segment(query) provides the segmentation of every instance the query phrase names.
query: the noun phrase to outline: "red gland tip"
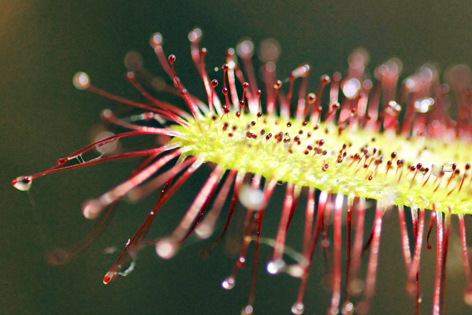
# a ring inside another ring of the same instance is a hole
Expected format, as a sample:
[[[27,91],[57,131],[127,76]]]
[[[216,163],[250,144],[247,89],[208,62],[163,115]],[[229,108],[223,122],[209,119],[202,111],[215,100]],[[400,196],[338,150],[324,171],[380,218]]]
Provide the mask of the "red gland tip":
[[[327,75],[323,75],[321,78],[322,85],[326,85],[326,84],[330,83],[331,80],[329,76]]]
[[[112,274],[111,276],[109,272],[104,276],[103,280],[103,284],[105,284],[105,285],[109,283],[111,281],[112,277]]]

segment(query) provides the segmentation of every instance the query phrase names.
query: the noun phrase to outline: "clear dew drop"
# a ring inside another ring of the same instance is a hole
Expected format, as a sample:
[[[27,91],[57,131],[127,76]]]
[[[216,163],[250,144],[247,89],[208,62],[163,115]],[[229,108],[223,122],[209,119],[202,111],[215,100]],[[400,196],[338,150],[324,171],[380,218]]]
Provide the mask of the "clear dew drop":
[[[259,58],[263,63],[272,62],[276,62],[279,58],[281,52],[281,48],[279,42],[273,39],[265,39],[261,44],[259,50]]]
[[[253,42],[251,40],[247,39],[238,44],[236,48],[238,55],[243,59],[247,58],[251,58],[253,54],[254,46]]]
[[[197,226],[195,230],[195,234],[201,239],[207,239],[211,236],[213,232],[213,228],[210,224],[203,222]]]
[[[294,265],[293,265],[288,268],[287,273],[291,276],[297,278],[301,278],[305,273],[305,271],[303,267],[298,264]]]
[[[156,244],[156,251],[157,255],[163,259],[169,259],[173,257],[176,253],[177,249],[177,247],[174,242],[173,242],[169,239],[161,239],[163,240],[159,240]]]
[[[291,308],[291,312],[294,314],[303,314],[305,308],[303,303],[299,302],[298,303],[294,303]]]
[[[250,208],[256,211],[260,209],[262,205],[264,197],[262,191],[258,189],[254,189],[248,185],[244,185],[241,189],[239,193],[239,199],[240,201],[246,208]]]
[[[275,261],[270,261],[267,265],[266,269],[269,274],[276,274],[280,272],[285,266],[285,262],[283,260],[279,259]]]
[[[85,202],[82,208],[82,212],[85,218],[89,219],[93,219],[97,218],[103,208],[103,207],[99,201],[95,200],[90,200]]]
[[[226,290],[231,290],[235,285],[235,278],[231,276],[222,281],[221,286]]]
[[[355,278],[350,284],[350,288],[352,293],[356,296],[360,294],[361,294],[364,289],[364,284],[362,280],[358,278]]]
[[[131,71],[137,71],[142,69],[143,65],[143,61],[142,57],[139,53],[134,51],[129,51],[125,56],[124,60],[124,64],[127,69]]]
[[[356,98],[360,90],[361,86],[361,84],[359,80],[355,78],[351,78],[343,83],[342,86],[342,90],[344,94],[347,98],[352,99]]]
[[[113,118],[114,116],[113,112],[109,109],[105,109],[101,111],[101,116],[104,120],[108,120]]]
[[[28,191],[31,187],[32,183],[32,179],[28,176],[21,176],[12,181],[12,186],[21,191]]]
[[[90,80],[88,74],[84,72],[77,72],[73,77],[73,85],[79,90],[84,90],[90,87]]]
[[[342,313],[343,315],[347,315],[354,314],[354,304],[352,302],[348,301],[344,303],[342,307]]]
[[[247,305],[246,308],[245,306],[241,312],[241,315],[249,315],[253,314],[253,312],[254,310],[252,305]]]
[[[116,246],[109,246],[111,247],[106,247],[103,251],[103,253],[110,255],[115,253],[118,249]]]
[[[101,154],[111,154],[117,149],[119,141],[113,141],[101,146],[99,146],[95,149]],[[94,141],[97,142],[110,137],[114,136],[115,134],[109,131],[102,131],[95,137]]]
[[[188,36],[188,40],[191,42],[198,42],[201,38],[203,34],[202,35],[202,30],[199,28],[195,28],[195,29],[190,32],[189,32]]]
[[[414,104],[415,110],[420,113],[427,113],[432,105],[434,105],[435,102],[433,98],[429,97],[430,98],[424,98],[416,100]]]
[[[470,283],[464,292],[464,301],[467,305],[472,306],[472,286]]]
[[[150,43],[152,47],[161,46],[163,45],[163,37],[161,33],[157,32],[151,36]]]

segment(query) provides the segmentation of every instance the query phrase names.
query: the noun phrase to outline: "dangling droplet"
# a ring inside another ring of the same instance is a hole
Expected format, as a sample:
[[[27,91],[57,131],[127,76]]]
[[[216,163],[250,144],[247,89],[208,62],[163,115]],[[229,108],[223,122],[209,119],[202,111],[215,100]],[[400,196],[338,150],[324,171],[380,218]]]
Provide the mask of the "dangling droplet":
[[[281,259],[277,259],[276,261],[270,261],[267,265],[267,269],[268,273],[272,274],[276,274],[280,272],[285,266],[285,262]]]
[[[291,309],[291,312],[294,314],[303,314],[304,310],[304,308],[305,308],[303,303],[299,302],[298,303],[294,303]]]
[[[93,219],[97,218],[103,208],[103,207],[99,201],[95,200],[90,200],[85,202],[82,208],[82,211],[85,218],[89,219]]]
[[[17,189],[21,191],[28,191],[31,187],[32,183],[32,179],[28,176],[20,176],[13,180],[11,184]]]
[[[83,72],[78,72],[74,75],[73,80],[73,84],[77,89],[82,90],[89,88],[90,84],[90,79],[87,73]]]
[[[252,305],[248,305],[241,311],[241,315],[249,315],[253,314],[253,307]]]
[[[234,277],[231,276],[227,278],[221,283],[222,287],[226,290],[231,290],[235,285],[235,281]]]
[[[169,259],[173,257],[175,255],[177,248],[174,242],[173,242],[169,239],[162,239],[157,242],[155,248],[156,248],[156,252],[161,258],[165,259]]]
[[[195,234],[201,239],[208,239],[212,234],[214,229],[213,228],[211,225],[205,222],[203,222],[197,226],[195,230]]]
[[[255,189],[247,185],[244,185],[240,190],[239,195],[239,199],[242,204],[247,208],[248,208],[252,209],[256,211],[260,209],[262,205],[264,199],[262,190],[258,189]]]
[[[472,285],[469,284],[464,292],[464,301],[467,305],[472,306]]]
[[[348,301],[347,302],[346,301],[342,307],[342,314],[349,315],[354,313],[354,304],[352,302]]]

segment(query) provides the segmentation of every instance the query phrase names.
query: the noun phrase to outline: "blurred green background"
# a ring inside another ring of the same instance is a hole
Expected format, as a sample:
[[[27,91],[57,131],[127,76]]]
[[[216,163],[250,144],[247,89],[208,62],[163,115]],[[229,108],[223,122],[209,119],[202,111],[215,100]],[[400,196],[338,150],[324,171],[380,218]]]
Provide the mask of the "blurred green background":
[[[163,33],[166,53],[174,53],[178,56],[177,70],[187,88],[199,96],[205,95],[190,58],[187,33],[198,25],[204,32],[203,46],[208,48],[207,69],[224,64],[225,49],[233,46],[243,37],[249,36],[257,43],[266,38],[275,38],[281,43],[282,53],[278,67],[278,78],[286,78],[292,69],[305,61],[313,67],[308,89],[316,91],[320,74],[346,70],[348,56],[354,48],[363,47],[371,53],[370,70],[394,55],[403,61],[404,73],[409,74],[426,62],[434,62],[441,68],[458,63],[472,64],[472,2],[468,0],[456,1],[214,1],[70,1],[0,0],[0,138],[1,144],[0,201],[0,314],[238,314],[248,300],[250,268],[243,268],[233,291],[222,291],[220,283],[231,271],[235,257],[229,257],[222,244],[206,258],[201,257],[202,243],[183,248],[175,258],[169,261],[158,260],[151,248],[141,251],[135,272],[126,278],[121,278],[107,286],[102,285],[102,278],[113,259],[104,253],[105,247],[116,246],[121,249],[147,215],[155,197],[136,205],[122,205],[108,230],[91,249],[67,265],[56,267],[47,265],[45,256],[52,249],[66,246],[80,239],[93,224],[81,215],[80,206],[84,200],[95,197],[125,179],[138,161],[116,162],[37,179],[29,193],[21,193],[8,185],[15,176],[35,173],[53,165],[57,159],[89,143],[94,130],[101,127],[99,115],[103,107],[119,110],[120,106],[90,94],[77,91],[71,84],[72,75],[79,70],[88,72],[96,85],[129,98],[140,99],[139,95],[124,79],[123,57],[131,49],[142,53],[146,67],[158,75],[164,76],[148,43],[150,35],[157,31]],[[396,213],[387,213],[382,238],[377,288],[371,314],[409,314],[414,312],[414,302],[404,292],[405,278]],[[261,262],[255,307],[256,314],[287,314],[296,297],[299,281],[284,275],[268,277]],[[208,174],[204,169],[184,187],[162,212],[151,232],[153,236],[164,236],[172,230]],[[465,286],[457,235],[453,235],[448,278],[447,314],[468,314],[471,310],[462,303],[462,291]],[[318,254],[306,298],[306,314],[324,314],[329,304],[330,293],[322,283],[325,268],[322,256]],[[431,311],[435,264],[435,253],[424,248],[421,268],[421,287],[424,295],[421,313],[428,315]],[[273,215],[266,215],[264,234],[273,236],[280,213],[279,199],[273,199]],[[301,244],[302,211],[298,211],[289,244]],[[139,142],[128,144],[127,149],[139,148]],[[262,257],[270,253],[270,249],[262,248]]]

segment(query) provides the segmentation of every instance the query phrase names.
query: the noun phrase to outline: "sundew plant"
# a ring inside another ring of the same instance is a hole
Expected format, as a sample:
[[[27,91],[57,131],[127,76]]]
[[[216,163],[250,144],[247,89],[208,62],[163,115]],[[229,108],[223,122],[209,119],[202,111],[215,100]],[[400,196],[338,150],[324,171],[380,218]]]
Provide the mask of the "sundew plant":
[[[258,51],[248,38],[226,51],[226,63],[210,76],[205,67],[206,49],[198,47],[203,34],[199,28],[189,32],[191,57],[202,80],[206,98],[201,100],[185,88],[186,79],[179,77],[177,57],[164,54],[162,34],[154,33],[150,42],[160,64],[171,84],[156,79],[144,68],[138,54],[128,54],[125,62],[129,68],[125,78],[142,94],[145,102],[138,102],[105,91],[93,85],[85,72],[78,72],[73,79],[75,87],[137,109],[141,113],[120,117],[107,108],[102,113],[103,120],[130,131],[109,135],[58,160],[57,164],[43,172],[14,179],[12,185],[23,192],[29,190],[34,180],[45,175],[117,159],[138,158],[142,159],[133,173],[119,185],[82,205],[84,218],[98,220],[96,228],[79,243],[67,249],[56,250],[47,258],[51,264],[66,264],[92,243],[103,230],[115,212],[119,199],[136,202],[155,192],[158,197],[147,218],[127,243],[121,254],[102,279],[106,285],[120,276],[126,276],[134,269],[137,251],[151,244],[161,259],[171,259],[189,237],[211,240],[211,246],[218,246],[231,224],[237,203],[245,207],[245,220],[238,228],[242,234],[241,246],[233,269],[220,285],[228,291],[236,285],[238,271],[250,262],[253,266],[247,305],[242,307],[242,314],[257,313],[256,269],[264,265],[269,274],[285,273],[299,279],[298,295],[290,309],[295,314],[303,314],[306,287],[317,283],[315,279],[308,280],[316,251],[321,249],[329,262],[331,299],[327,314],[368,314],[375,292],[383,218],[386,212],[398,212],[403,261],[406,271],[406,291],[416,302],[416,314],[420,306],[420,262],[423,245],[432,233],[436,235],[436,267],[432,313],[441,314],[444,308],[447,257],[452,220],[458,220],[464,270],[469,285],[464,290],[464,302],[472,306],[472,288],[464,218],[472,209],[472,172],[470,162],[472,127],[472,94],[469,69],[462,65],[451,67],[442,77],[433,65],[426,65],[400,82],[402,63],[394,58],[379,66],[370,74],[366,69],[369,57],[365,51],[357,50],[350,55],[348,71],[322,76],[315,92],[307,91],[310,66],[304,63],[288,74],[276,74],[276,64],[281,49],[275,40],[264,40]],[[151,240],[145,236],[161,208],[198,169],[207,164],[212,170],[190,207],[170,235]],[[137,151],[114,153],[112,145],[125,138],[138,138],[145,135],[160,137],[160,145]],[[264,216],[280,216],[276,235],[262,238]],[[292,229],[302,230],[301,251],[296,253],[285,240]],[[277,185],[285,187],[285,198],[280,207],[267,206]],[[161,100],[162,93],[180,96],[187,110]],[[258,256],[261,243],[272,247],[273,252],[268,262]],[[305,222],[295,222],[291,219],[296,211],[305,213]],[[367,226],[364,219],[371,213],[375,216],[373,226]],[[248,249],[254,245],[254,256],[249,258]],[[252,62],[258,54],[260,69]]]

